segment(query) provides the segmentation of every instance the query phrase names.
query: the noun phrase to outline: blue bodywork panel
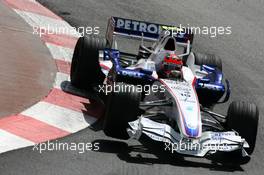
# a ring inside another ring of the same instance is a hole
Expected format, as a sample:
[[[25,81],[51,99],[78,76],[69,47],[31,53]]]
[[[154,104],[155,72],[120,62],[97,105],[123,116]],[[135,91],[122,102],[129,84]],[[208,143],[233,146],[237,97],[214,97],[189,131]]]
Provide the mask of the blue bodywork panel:
[[[205,77],[198,79],[197,78],[196,84],[196,88],[205,88],[214,90],[218,91],[222,91],[225,92],[225,87],[223,83],[223,75],[222,71],[221,71],[217,68],[206,65],[202,65],[201,68],[201,70],[206,71],[208,73]]]
[[[155,81],[156,80],[152,77],[152,73],[154,72],[144,69],[138,69],[134,70],[128,69],[122,67],[120,61],[120,54],[119,50],[113,49],[105,49],[104,52],[104,60],[111,60],[113,64],[116,75],[123,79],[127,79],[130,80],[132,79],[136,81],[140,81],[148,83],[151,83]]]
[[[203,77],[196,80],[196,82],[195,86],[198,96],[203,98],[199,98],[200,102],[205,103],[210,100],[211,101],[219,103],[224,103],[229,100],[230,94],[230,88],[229,81],[227,80],[223,81],[223,75],[222,71],[215,67],[210,66],[206,65],[202,65],[200,69],[208,73],[207,75]],[[220,102],[219,100],[223,97],[226,92],[225,98]],[[226,87],[225,85],[226,83]]]

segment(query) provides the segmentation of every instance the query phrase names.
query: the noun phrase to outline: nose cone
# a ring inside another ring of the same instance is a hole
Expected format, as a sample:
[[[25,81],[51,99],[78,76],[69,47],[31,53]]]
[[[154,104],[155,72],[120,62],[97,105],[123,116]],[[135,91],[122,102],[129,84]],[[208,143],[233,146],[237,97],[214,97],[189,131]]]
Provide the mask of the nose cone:
[[[201,134],[199,125],[198,125],[195,127],[188,127],[188,124],[185,128],[187,138],[188,137],[190,137],[195,138],[200,137]]]
[[[183,81],[182,81],[163,80],[164,84],[167,86],[170,93],[174,98],[176,106],[177,123],[182,135],[186,137],[189,137],[196,138],[201,136],[202,125],[201,124],[201,120],[200,105],[194,88],[191,83]]]
[[[192,106],[191,106],[183,108],[182,109],[183,124],[184,124],[183,128],[185,129],[186,135],[186,136],[191,137],[195,137],[195,138],[200,136],[201,124],[200,110],[198,106],[196,105]]]

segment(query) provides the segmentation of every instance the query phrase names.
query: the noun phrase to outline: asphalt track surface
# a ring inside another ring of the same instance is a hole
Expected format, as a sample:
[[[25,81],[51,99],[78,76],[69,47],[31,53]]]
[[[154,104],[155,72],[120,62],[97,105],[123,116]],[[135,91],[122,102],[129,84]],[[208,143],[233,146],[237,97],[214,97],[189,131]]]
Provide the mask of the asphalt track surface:
[[[260,111],[260,116],[259,129],[255,151],[249,163],[240,165],[236,160],[222,155],[218,155],[213,158],[202,159],[196,158],[183,157],[167,154],[163,152],[159,153],[159,149],[144,140],[140,142],[134,141],[123,141],[115,140],[105,136],[100,129],[100,124],[92,129],[88,128],[76,134],[60,140],[60,142],[76,143],[85,142],[99,142],[101,149],[97,152],[89,151],[83,154],[73,151],[47,151],[41,154],[28,148],[3,154],[0,157],[0,170],[1,174],[105,174],[109,175],[122,174],[163,174],[167,175],[172,174],[251,174],[257,175],[262,174],[264,151],[263,128],[264,94],[263,89],[264,81],[263,56],[264,36],[263,31],[264,27],[263,12],[264,2],[261,0],[253,0],[249,1],[243,0],[232,1],[204,0],[196,0],[195,2],[190,0],[181,1],[169,0],[157,1],[159,0],[134,1],[124,0],[120,1],[114,0],[110,1],[104,0],[99,1],[85,0],[65,1],[67,0],[41,0],[40,2],[62,17],[74,26],[100,26],[102,36],[105,31],[108,16],[118,16],[149,21],[172,24],[180,23],[185,25],[188,24],[195,26],[232,26],[232,35],[210,38],[210,36],[201,35],[195,36],[194,49],[200,51],[212,53],[221,56],[226,77],[230,80],[232,87],[232,100],[247,100],[251,102],[255,102],[259,107]],[[220,106],[217,110],[223,113],[225,113],[228,104]],[[149,151],[140,147],[143,144]]]

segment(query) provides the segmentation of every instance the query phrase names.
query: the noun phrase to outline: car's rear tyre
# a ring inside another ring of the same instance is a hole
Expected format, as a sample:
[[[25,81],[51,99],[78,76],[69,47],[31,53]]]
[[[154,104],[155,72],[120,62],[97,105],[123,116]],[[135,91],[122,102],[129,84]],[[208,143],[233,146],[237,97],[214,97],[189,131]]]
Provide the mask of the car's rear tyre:
[[[92,86],[93,85],[101,84],[106,76],[102,73],[101,68],[99,62],[99,50],[101,50],[107,47],[107,44],[106,39],[99,38],[95,37],[85,36],[86,37],[81,37],[79,38],[75,47],[73,56],[72,60],[70,76],[72,85],[78,88],[84,89]]]
[[[246,149],[246,150],[248,154],[252,154],[254,150],[255,146],[256,139],[257,133],[259,116],[259,112],[257,106],[254,104],[249,103],[245,102],[232,102],[229,107],[228,111],[226,124],[229,129],[233,129],[238,132],[241,137],[245,138],[248,143],[250,147]]]
[[[194,53],[195,57],[195,64],[198,65],[205,65],[214,66],[218,68],[218,69],[222,71],[222,60],[218,57],[214,56],[216,55],[211,54],[207,54],[199,53],[196,52]]]
[[[139,105],[141,98],[141,93],[136,91],[136,90],[129,91],[125,90],[120,90],[117,92],[112,92],[109,97],[107,103],[106,109],[103,129],[105,134],[108,136],[120,139],[128,139],[129,137],[126,130],[128,127],[128,122],[132,121],[137,119],[137,116],[141,114],[140,113]],[[127,86],[128,84],[120,83],[118,83],[114,85],[116,86],[123,87]],[[134,89],[137,87],[133,85],[129,85],[129,86],[134,87]]]

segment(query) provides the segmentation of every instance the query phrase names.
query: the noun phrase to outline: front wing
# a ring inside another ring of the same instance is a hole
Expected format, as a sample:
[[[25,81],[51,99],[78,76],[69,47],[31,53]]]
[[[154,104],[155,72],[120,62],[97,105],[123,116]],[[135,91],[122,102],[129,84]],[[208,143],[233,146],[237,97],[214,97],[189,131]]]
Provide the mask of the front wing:
[[[244,149],[249,147],[248,143],[235,132],[234,131],[222,132],[215,132],[207,131],[202,133],[201,137],[197,138],[184,138],[177,132],[172,128],[169,125],[156,122],[148,118],[142,117],[136,120],[128,123],[132,129],[128,129],[128,133],[132,139],[133,138],[138,139],[143,132],[145,134],[153,140],[163,142],[165,143],[165,150],[168,150],[172,152],[176,151],[177,153],[195,156],[202,157],[208,154],[212,154],[218,151],[229,152],[237,150],[242,149],[243,156],[248,155]]]

